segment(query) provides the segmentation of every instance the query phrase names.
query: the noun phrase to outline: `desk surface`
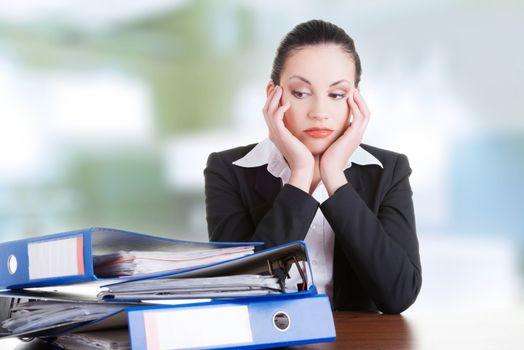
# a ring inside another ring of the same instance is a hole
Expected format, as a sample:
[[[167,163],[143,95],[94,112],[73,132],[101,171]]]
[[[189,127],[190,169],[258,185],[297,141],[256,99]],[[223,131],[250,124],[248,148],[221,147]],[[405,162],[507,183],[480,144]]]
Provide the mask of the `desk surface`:
[[[315,344],[293,347],[288,349],[363,349],[413,349],[413,338],[407,321],[402,315],[389,315],[349,312],[335,312],[334,317],[337,334],[337,342]]]

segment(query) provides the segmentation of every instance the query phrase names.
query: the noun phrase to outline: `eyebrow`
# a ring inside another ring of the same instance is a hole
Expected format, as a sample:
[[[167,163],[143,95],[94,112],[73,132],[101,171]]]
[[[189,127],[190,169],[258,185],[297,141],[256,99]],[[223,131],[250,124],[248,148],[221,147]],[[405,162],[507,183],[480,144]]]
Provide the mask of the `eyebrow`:
[[[294,78],[298,79],[306,83],[307,84],[311,85],[311,82],[310,82],[306,79],[303,77],[297,75],[293,75],[287,80],[290,80]],[[331,87],[339,84],[343,82],[345,82],[351,85],[349,81],[345,79],[344,79],[337,81],[329,85]]]

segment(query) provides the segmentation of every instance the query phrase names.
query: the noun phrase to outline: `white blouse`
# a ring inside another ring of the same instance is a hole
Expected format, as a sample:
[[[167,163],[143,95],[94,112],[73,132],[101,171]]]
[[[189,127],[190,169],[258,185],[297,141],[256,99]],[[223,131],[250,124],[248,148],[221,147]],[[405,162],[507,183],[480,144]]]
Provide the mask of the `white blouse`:
[[[316,213],[305,238],[307,248],[315,284],[319,293],[326,293],[332,301],[333,299],[333,263],[335,234],[319,208]],[[242,158],[233,162],[234,165],[245,167],[256,167],[268,164],[267,169],[273,176],[281,178],[283,186],[288,183],[291,173],[290,169],[282,154],[274,144],[269,139],[265,139],[254,147],[253,149]],[[361,165],[367,165],[374,164],[383,167],[381,162],[371,154],[359,146],[351,156],[346,165],[345,169],[351,167],[351,163],[355,163]],[[321,180],[311,196],[320,203],[325,201],[329,196],[324,185]],[[295,265],[290,269],[290,273],[291,280],[286,282],[287,287],[291,291],[297,290],[296,284],[302,281]]]

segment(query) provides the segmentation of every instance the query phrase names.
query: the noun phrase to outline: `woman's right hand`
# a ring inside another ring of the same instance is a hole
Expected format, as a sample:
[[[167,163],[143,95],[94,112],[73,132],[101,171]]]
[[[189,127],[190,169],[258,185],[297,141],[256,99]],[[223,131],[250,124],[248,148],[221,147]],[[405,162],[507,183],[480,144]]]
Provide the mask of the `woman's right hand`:
[[[269,138],[280,151],[288,163],[291,170],[291,176],[288,183],[305,191],[309,192],[313,176],[314,166],[315,162],[312,154],[306,146],[287,129],[284,123],[284,114],[290,107],[289,101],[282,105],[281,104],[283,89],[278,85],[271,90],[263,109],[264,117],[269,130]]]

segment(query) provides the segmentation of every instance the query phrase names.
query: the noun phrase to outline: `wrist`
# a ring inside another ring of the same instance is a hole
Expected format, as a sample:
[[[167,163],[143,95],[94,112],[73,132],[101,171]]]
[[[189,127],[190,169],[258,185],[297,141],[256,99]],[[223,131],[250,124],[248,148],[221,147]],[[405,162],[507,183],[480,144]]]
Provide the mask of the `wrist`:
[[[289,184],[294,186],[308,193],[313,179],[313,169],[296,169],[292,170],[290,178],[288,182]]]
[[[329,176],[323,177],[323,181],[329,196],[332,196],[339,188],[348,183],[347,179],[343,171],[333,173]]]

